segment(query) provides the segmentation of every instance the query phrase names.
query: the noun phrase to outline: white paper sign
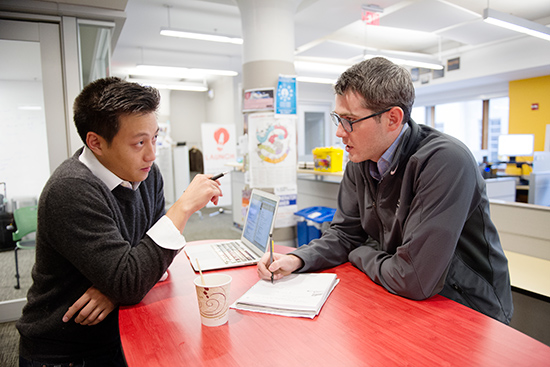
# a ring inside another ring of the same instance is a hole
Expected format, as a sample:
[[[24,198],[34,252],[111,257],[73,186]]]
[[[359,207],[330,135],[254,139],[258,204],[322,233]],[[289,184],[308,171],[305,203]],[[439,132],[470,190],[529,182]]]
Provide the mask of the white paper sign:
[[[215,175],[222,172],[230,171],[230,167],[225,164],[236,160],[236,129],[234,124],[226,124],[204,123],[201,126],[204,167],[205,174],[210,174]],[[218,206],[231,206],[231,184],[230,173],[228,175],[219,179],[223,195],[218,202]],[[213,206],[211,203],[207,206]]]
[[[276,220],[275,224],[275,228],[291,227],[296,225],[296,216],[293,214],[298,211],[297,204],[297,185],[285,187],[276,187],[273,192],[280,197],[279,207],[278,207]]]

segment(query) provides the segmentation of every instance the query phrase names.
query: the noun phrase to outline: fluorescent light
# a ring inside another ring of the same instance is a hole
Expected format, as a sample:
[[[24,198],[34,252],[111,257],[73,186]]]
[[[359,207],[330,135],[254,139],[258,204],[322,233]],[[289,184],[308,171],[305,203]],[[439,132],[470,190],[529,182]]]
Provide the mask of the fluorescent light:
[[[232,37],[216,35],[196,33],[179,30],[168,28],[161,28],[160,34],[166,36],[193,39],[207,41],[226,43],[237,44],[243,44],[243,39],[241,38]]]
[[[18,106],[18,110],[35,111],[43,110],[41,106],[31,105],[24,105],[22,106]]]
[[[406,59],[392,58],[388,57],[387,59],[397,64],[410,66],[412,67],[416,67],[430,69],[437,70],[441,70],[445,67],[441,64],[433,63],[429,62],[425,62],[413,60]]]
[[[504,28],[550,41],[550,28],[535,22],[530,21],[513,15],[486,8],[483,13],[483,19],[487,22]]]
[[[416,67],[437,70],[441,70],[445,67],[443,65],[435,62],[417,61],[417,60],[398,58],[394,57],[390,57],[383,55],[365,55],[363,59],[368,59],[376,57],[383,57],[391,61],[396,64],[400,65],[404,65],[412,67]]]
[[[208,91],[208,87],[203,85],[191,85],[183,83],[179,84],[158,84],[154,83],[149,85],[158,89],[163,89],[176,90],[185,91],[204,92]]]
[[[341,74],[346,70],[352,65],[351,63],[346,65],[342,64],[336,64],[328,62],[320,62],[312,61],[296,60],[294,63],[296,69],[312,72],[330,73],[330,74],[334,73]]]
[[[311,72],[318,72],[334,74],[341,74],[349,68],[353,64],[338,64],[326,62],[307,61],[297,60],[294,62],[297,70],[301,70]],[[394,57],[390,57],[383,55],[366,55],[362,57],[365,59],[373,58],[378,56],[383,57],[397,64],[436,70],[441,70],[445,67],[441,64],[436,62],[420,61]]]
[[[235,76],[239,74],[236,71],[228,70],[205,69],[193,68],[176,67],[152,65],[137,65],[135,69],[129,71],[129,75],[134,75],[156,77],[183,78],[192,78],[201,79],[209,75],[226,76]]]
[[[300,82],[314,83],[323,84],[328,84],[333,85],[336,83],[336,79],[324,78],[314,77],[302,76],[298,76],[297,75],[296,80]]]
[[[128,81],[138,83],[145,86],[150,86],[158,89],[162,89],[177,90],[185,91],[206,92],[208,89],[208,85],[201,83],[179,82],[155,81],[130,78],[129,77]]]

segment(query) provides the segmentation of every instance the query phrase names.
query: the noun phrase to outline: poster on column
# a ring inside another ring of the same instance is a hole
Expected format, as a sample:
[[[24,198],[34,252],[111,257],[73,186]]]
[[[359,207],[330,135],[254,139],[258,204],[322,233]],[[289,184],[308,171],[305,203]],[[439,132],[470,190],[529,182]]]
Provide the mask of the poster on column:
[[[250,113],[248,119],[249,153],[249,176],[251,188],[273,188],[281,186],[296,185],[296,167],[297,163],[296,152],[296,116],[283,116],[275,118],[274,112]]]
[[[204,165],[204,173],[214,175],[223,172],[229,171],[231,169],[225,164],[236,161],[236,128],[234,124],[202,123],[201,128]],[[230,173],[218,180],[220,182],[223,195],[219,200],[218,206],[231,206],[231,182]],[[206,206],[210,207],[214,206],[211,202]]]
[[[277,87],[275,103],[275,113],[278,115],[297,115],[297,105],[296,76],[279,75],[278,83]]]

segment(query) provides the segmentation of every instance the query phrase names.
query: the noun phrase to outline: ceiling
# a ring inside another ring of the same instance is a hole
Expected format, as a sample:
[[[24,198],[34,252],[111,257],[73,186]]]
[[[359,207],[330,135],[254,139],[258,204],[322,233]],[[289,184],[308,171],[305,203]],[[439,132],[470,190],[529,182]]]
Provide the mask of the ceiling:
[[[295,14],[295,59],[319,58],[338,63],[351,64],[362,59],[364,54],[404,55],[408,58],[438,60],[445,63],[445,57],[467,49],[476,48],[501,40],[518,37],[518,33],[493,26],[482,21],[482,13],[489,3],[491,9],[521,17],[545,25],[550,24],[550,2],[546,0],[529,0],[522,2],[515,0],[434,0],[302,0]],[[234,0],[128,0],[126,7],[127,18],[112,56],[112,70],[114,75],[125,76],[137,64],[145,64],[235,70],[241,73],[243,45],[234,45],[161,36],[159,32],[162,27],[169,27],[202,33],[213,33],[242,38],[240,12]],[[384,10],[380,15],[379,26],[367,25],[361,20],[361,8],[362,4],[375,4]],[[315,72],[296,69],[298,75],[336,77],[339,72]]]
[[[550,0],[528,0],[521,2],[513,0],[289,0],[299,3],[295,15],[295,61],[314,58],[338,64],[349,65],[362,59],[364,54],[378,54],[423,60],[428,59],[445,63],[449,57],[453,57],[469,50],[482,49],[488,45],[521,37],[529,37],[482,22],[482,11],[487,7],[545,25],[550,25]],[[242,37],[240,13],[235,0],[46,0],[38,1],[28,0],[23,3],[36,3],[49,5],[53,12],[55,7],[84,5],[102,9],[124,11],[127,19],[117,22],[116,43],[112,56],[112,75],[126,77],[137,64],[145,64],[210,69],[226,69],[242,72],[243,45],[225,44],[161,36],[160,29],[168,26],[189,31],[209,33],[238,37]],[[367,25],[361,20],[361,9],[363,4],[375,4],[381,8],[379,26]],[[533,77],[550,74],[550,62],[547,67],[529,70],[523,70],[498,76],[501,81]],[[320,71],[306,70],[296,66],[297,75],[336,78],[342,70],[334,71],[324,68]],[[2,0],[2,7],[18,8],[19,0]],[[469,84],[482,83],[481,78],[476,79]],[[12,78],[16,74],[9,76],[0,75],[3,78]]]

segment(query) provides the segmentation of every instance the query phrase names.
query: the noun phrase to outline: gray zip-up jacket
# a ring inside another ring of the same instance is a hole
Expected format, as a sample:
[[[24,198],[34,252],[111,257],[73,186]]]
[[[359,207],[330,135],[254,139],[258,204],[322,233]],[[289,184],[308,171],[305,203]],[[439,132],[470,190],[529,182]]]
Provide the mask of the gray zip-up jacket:
[[[410,120],[389,169],[378,182],[369,175],[368,162],[348,163],[339,189],[337,210],[331,225],[322,237],[292,252],[305,262],[299,272],[306,272],[335,266],[348,261],[364,272],[375,282],[391,292],[411,299],[420,300],[439,294],[463,304],[507,324],[511,319],[513,308],[507,260],[503,252],[497,231],[491,220],[485,183],[468,148],[458,140],[425,125],[418,125]]]

